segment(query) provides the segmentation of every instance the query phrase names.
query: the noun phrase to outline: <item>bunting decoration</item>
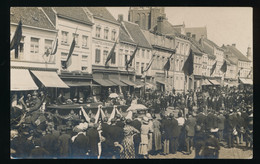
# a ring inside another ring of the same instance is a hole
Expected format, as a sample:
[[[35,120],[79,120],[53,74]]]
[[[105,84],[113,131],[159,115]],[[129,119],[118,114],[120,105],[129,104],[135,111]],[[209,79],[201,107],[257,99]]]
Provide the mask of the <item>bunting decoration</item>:
[[[20,20],[15,32],[15,33],[10,44],[10,50],[12,50],[18,48],[18,46],[21,40],[22,36],[22,21]]]
[[[146,68],[145,68],[143,72],[147,72],[150,68],[154,60],[154,58],[152,57],[149,63]]]
[[[126,63],[126,70],[128,70],[130,64],[132,64],[132,62],[135,56],[139,46],[139,43],[136,47],[136,48],[133,53],[130,57],[130,58]]]

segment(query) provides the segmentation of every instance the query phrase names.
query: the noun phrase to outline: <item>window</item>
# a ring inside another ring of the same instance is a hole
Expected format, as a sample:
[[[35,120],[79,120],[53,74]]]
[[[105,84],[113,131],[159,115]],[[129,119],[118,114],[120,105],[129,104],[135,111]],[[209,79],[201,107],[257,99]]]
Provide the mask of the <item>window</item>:
[[[116,62],[116,54],[117,53],[113,52],[114,54],[112,56],[111,60],[111,64],[115,64]]]
[[[31,37],[31,43],[30,48],[30,52],[35,54],[38,53],[39,53],[39,38],[35,38]]]
[[[133,51],[130,51],[131,56],[133,53]],[[131,65],[129,66],[132,66],[133,62],[129,64]],[[136,58],[132,59],[135,60],[135,59]]]
[[[117,31],[113,30],[111,36],[111,40],[115,41],[116,37],[116,32]]]
[[[125,55],[125,63],[127,63],[128,59],[128,55]]]
[[[104,29],[104,39],[108,39],[108,34],[109,30],[108,29]]]
[[[140,57],[140,49],[138,49],[136,53],[136,56],[139,57]]]
[[[174,70],[179,71],[178,67],[179,69],[179,59],[177,59],[176,62],[176,69]]]
[[[78,45],[78,36],[80,35],[76,34],[73,34],[73,38],[75,38],[75,45]]]
[[[61,66],[63,70],[65,68],[65,64],[67,59],[68,53],[61,52]]]
[[[108,52],[109,51],[105,50],[103,52],[103,63],[105,64],[107,57]]]
[[[45,40],[45,48],[44,52],[48,52],[46,51],[48,50],[50,54],[52,50],[52,42],[54,41],[46,39]]]
[[[119,60],[118,58],[119,62],[119,64],[118,62],[119,66],[123,66],[123,50],[121,48],[119,51]]]
[[[82,72],[83,71],[87,71],[87,67],[86,66],[82,66],[84,67],[81,67]]]
[[[144,67],[144,63],[142,63],[141,66],[141,74],[143,74]]]
[[[96,37],[100,38],[101,27],[99,26],[97,26],[96,29]]]
[[[87,55],[82,55],[82,61],[87,61],[88,57]]]
[[[146,68],[145,69],[148,67],[149,63],[146,63]]]
[[[100,49],[96,49],[95,56],[95,63],[100,63]]]
[[[137,62],[136,65],[136,72],[139,73],[139,64],[141,63]]]
[[[142,58],[145,58],[145,51],[146,50],[142,49]]]
[[[19,44],[18,47],[19,52],[20,56],[24,53],[24,36],[22,36]],[[15,58],[17,59],[18,58],[18,54],[15,54]]]
[[[88,46],[88,36],[82,36],[82,47],[83,47],[87,48]]]
[[[65,43],[66,45],[68,42],[68,32],[62,31],[62,38],[61,43]]]
[[[150,54],[149,56],[150,52],[151,51],[147,50],[147,54],[146,55],[148,60],[150,56]]]
[[[180,66],[179,70],[182,70],[183,64],[183,60],[180,61]]]

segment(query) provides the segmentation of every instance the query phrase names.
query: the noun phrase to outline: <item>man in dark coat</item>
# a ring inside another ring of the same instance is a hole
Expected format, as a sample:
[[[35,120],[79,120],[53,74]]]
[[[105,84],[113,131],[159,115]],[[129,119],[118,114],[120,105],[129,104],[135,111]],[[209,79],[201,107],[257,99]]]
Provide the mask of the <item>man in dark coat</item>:
[[[138,152],[139,146],[141,140],[140,133],[137,133],[137,134],[133,136],[134,145],[135,151],[135,157],[138,158],[139,156]],[[137,114],[133,114],[133,121],[129,123],[131,124],[128,125],[132,126],[139,131],[141,130],[141,122],[137,119],[138,115]]]
[[[191,152],[191,147],[193,147],[193,139],[195,132],[196,120],[192,115],[188,115],[188,118],[185,124],[186,134],[186,143],[187,153],[190,154],[191,154],[192,150]]]
[[[67,134],[66,131],[67,130],[66,127],[62,127],[64,128],[61,128],[61,134],[58,139],[59,141],[59,157],[64,158],[66,158],[67,156],[67,158],[71,156],[71,135]]]
[[[219,155],[220,146],[218,140],[215,136],[215,135],[209,133],[206,140],[205,139],[205,144],[203,148],[202,154],[202,158],[217,159],[218,159]]]
[[[42,147],[41,148],[41,144],[40,139],[34,141],[35,148],[33,149],[32,150],[30,154],[30,158],[47,158],[49,157],[50,159],[51,155],[47,150]]]
[[[76,138],[75,139],[73,143],[72,141],[72,155],[73,153],[72,157],[77,158],[84,158],[88,157],[86,156],[89,151],[89,139],[86,135],[86,132],[80,132]]]
[[[234,113],[233,114],[233,110],[230,110],[230,113],[227,117],[227,125],[228,141],[228,148],[234,147],[234,141],[235,135],[233,133],[235,126],[236,128],[237,122],[236,117]]]
[[[108,158],[109,153],[110,155],[109,150],[110,152],[109,147],[110,138],[109,134],[110,130],[110,125],[107,124],[108,119],[106,116],[103,120],[103,122],[101,124],[102,131],[101,136],[102,136],[106,139],[104,140],[106,141],[102,142],[101,147],[102,151],[101,158]]]
[[[200,111],[196,117],[197,123],[197,125],[199,125],[201,129],[201,131],[203,131],[205,130],[205,122],[207,117],[202,110],[201,113]]]
[[[225,119],[226,120],[225,116],[224,116],[222,111],[220,111],[218,117],[218,138],[220,143],[223,139],[223,133],[225,126],[225,121],[226,123]]]
[[[42,137],[41,138],[41,147],[42,147],[48,151],[50,153],[51,157],[58,157],[59,153],[59,146],[58,137],[54,135],[49,131],[48,131],[46,135]]]
[[[194,142],[195,155],[195,159],[203,158],[201,156],[202,148],[204,147],[205,143],[205,138],[206,140],[205,135],[207,134],[203,131],[202,130],[200,126],[201,125],[196,125],[195,129]]]
[[[171,127],[172,131],[170,142],[170,151],[172,154],[176,154],[178,149],[178,139],[180,132],[180,130],[178,126],[178,121],[175,119],[173,114],[172,113],[170,114],[171,120]]]
[[[89,127],[86,133],[86,135],[89,139],[89,146],[90,150],[89,157],[95,159],[97,159],[98,155],[98,144],[100,141],[99,135],[97,130],[98,124],[89,124]]]
[[[164,151],[164,155],[167,155],[169,153],[168,150],[168,146],[170,147],[171,144],[170,141],[173,137],[172,136],[172,121],[170,117],[171,116],[163,116],[161,122],[161,126],[162,140],[164,144],[164,149],[163,147]]]

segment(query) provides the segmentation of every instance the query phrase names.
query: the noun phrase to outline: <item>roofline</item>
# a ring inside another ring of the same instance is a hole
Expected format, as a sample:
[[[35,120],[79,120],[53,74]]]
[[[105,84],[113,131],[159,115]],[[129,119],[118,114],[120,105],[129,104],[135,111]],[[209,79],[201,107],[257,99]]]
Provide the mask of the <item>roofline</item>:
[[[99,19],[110,23],[115,24],[120,26],[120,23],[118,22],[116,22],[106,19],[103,18],[95,15],[92,16],[96,19]]]
[[[80,23],[92,26],[95,24],[93,23],[88,23],[77,19],[66,16],[65,16],[61,14],[57,13],[57,16],[63,18],[74,21]]]
[[[23,23],[22,27],[26,27],[35,29],[47,31],[52,32],[58,32],[58,30],[56,29],[53,30],[49,29],[36,27],[27,25],[24,25]],[[18,23],[9,23],[12,25],[17,25],[18,27]]]
[[[162,49],[166,51],[173,52],[175,51],[175,49],[167,48],[168,47],[163,47],[158,45],[152,44],[153,49],[154,47],[160,49]]]
[[[119,42],[122,43],[130,44],[136,46],[137,44],[136,43],[132,43],[125,41],[120,41],[120,40],[119,38]]]
[[[42,7],[40,7],[38,8],[42,11],[49,21],[53,26],[56,30],[56,27],[50,19],[49,17],[45,12]],[[52,7],[51,10],[53,10]]]

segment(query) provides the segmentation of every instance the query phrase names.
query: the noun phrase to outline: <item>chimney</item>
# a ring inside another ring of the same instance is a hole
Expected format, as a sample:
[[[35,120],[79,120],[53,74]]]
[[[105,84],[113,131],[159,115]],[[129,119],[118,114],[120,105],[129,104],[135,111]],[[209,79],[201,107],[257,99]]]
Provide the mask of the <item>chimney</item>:
[[[123,14],[119,14],[118,17],[118,21],[121,22],[123,21]]]
[[[252,62],[252,54],[251,47],[248,47],[247,50],[247,58],[251,60]]]
[[[234,43],[231,45],[234,47],[236,47],[236,44]]]
[[[191,37],[191,33],[189,31],[188,33],[187,31],[186,36]]]
[[[157,20],[157,31],[158,33],[162,33],[163,31],[163,20],[166,18],[163,16],[159,16]]]
[[[194,34],[192,34],[192,37],[195,41],[196,39],[196,35]]]

